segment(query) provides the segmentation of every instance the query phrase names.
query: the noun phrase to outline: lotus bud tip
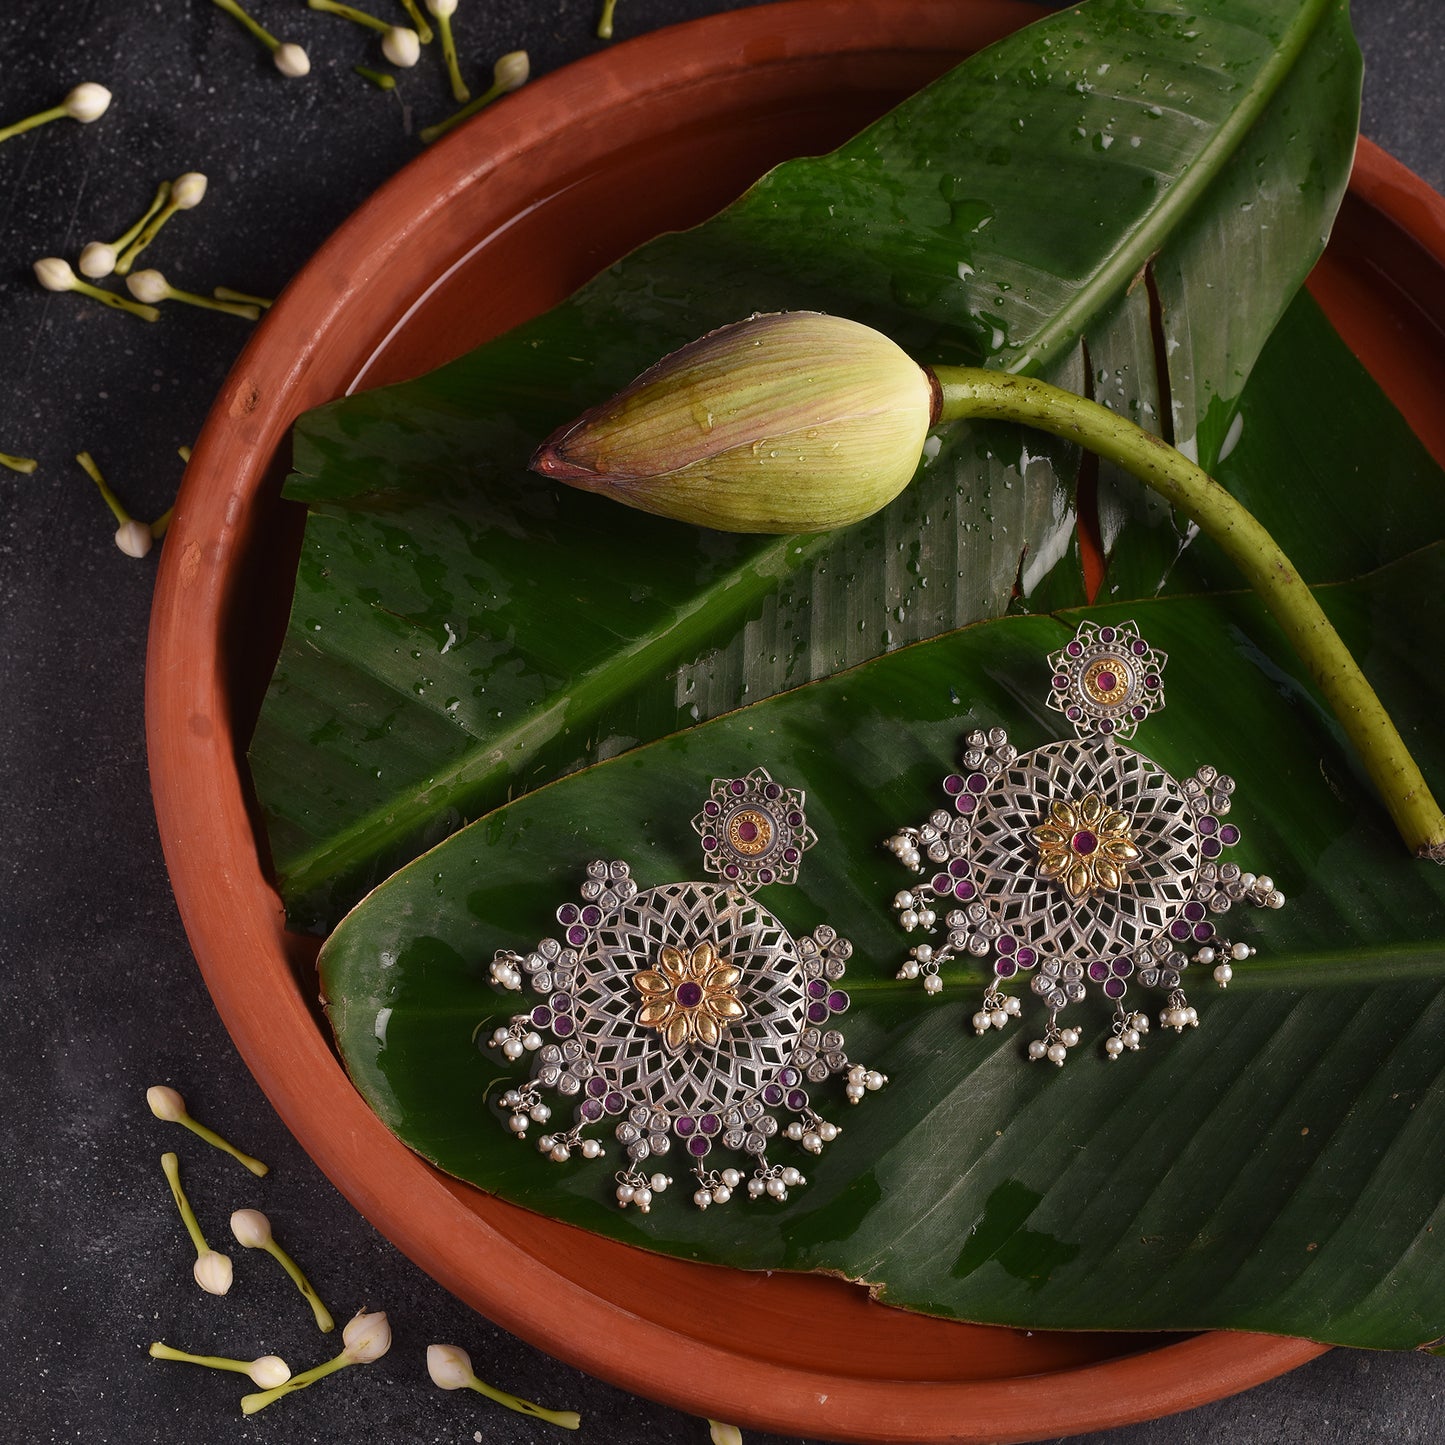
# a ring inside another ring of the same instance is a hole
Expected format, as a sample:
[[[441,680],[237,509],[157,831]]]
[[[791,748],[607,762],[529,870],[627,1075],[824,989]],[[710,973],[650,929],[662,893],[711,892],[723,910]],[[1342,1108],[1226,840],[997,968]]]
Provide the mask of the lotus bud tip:
[[[198,1255],[193,1270],[196,1281],[203,1290],[214,1295],[225,1295],[229,1290],[233,1281],[233,1268],[230,1258],[214,1250],[206,1250]]]
[[[107,110],[113,97],[111,91],[98,83],[86,82],[73,88],[67,95],[63,103],[65,109],[72,118],[84,124],[88,124],[100,118]]]
[[[172,185],[170,202],[177,209],[184,210],[194,208],[204,199],[208,186],[208,176],[198,172],[187,172],[176,178]]]
[[[261,1389],[272,1389],[284,1384],[290,1379],[292,1373],[286,1362],[278,1356],[268,1355],[255,1359],[247,1372],[251,1380]]]
[[[391,1329],[385,1312],[369,1312],[362,1308],[343,1328],[343,1352],[351,1362],[359,1364],[371,1363],[386,1354],[391,1344]]]
[[[272,1239],[272,1230],[269,1220],[265,1214],[256,1209],[238,1209],[230,1216],[230,1227],[235,1238],[244,1248],[265,1248]]]
[[[382,41],[382,51],[386,58],[393,64],[401,68],[410,68],[416,65],[420,56],[420,41],[416,31],[408,27],[397,26],[389,29],[385,34]]]
[[[151,1086],[146,1092],[146,1101],[153,1114],[158,1118],[170,1122],[176,1122],[186,1113],[184,1100],[178,1091],[168,1086]]]
[[[278,71],[290,78],[301,78],[309,73],[311,66],[308,54],[302,46],[292,43],[282,43],[273,51],[273,62]]]
[[[114,535],[115,545],[125,554],[136,559],[144,558],[150,552],[155,538],[149,525],[133,520],[120,524]]]

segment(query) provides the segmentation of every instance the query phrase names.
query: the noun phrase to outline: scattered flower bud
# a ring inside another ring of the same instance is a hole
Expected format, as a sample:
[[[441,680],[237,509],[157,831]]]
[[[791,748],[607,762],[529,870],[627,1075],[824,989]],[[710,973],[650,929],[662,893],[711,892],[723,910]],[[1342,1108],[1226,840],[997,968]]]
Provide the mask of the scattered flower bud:
[[[0,452],[0,465],[18,473],[31,474],[36,470],[38,464],[35,459],[8,454]]]
[[[419,131],[420,140],[429,144],[503,95],[520,88],[530,77],[530,63],[528,53],[522,49],[505,54],[495,62],[493,70],[493,84],[481,95],[443,121]]]
[[[400,68],[413,68],[420,58],[420,41],[416,32],[408,27],[394,27],[389,28],[383,35],[382,50],[387,60]]]
[[[443,55],[453,96],[458,103],[466,103],[471,97],[471,93],[461,76],[451,24],[451,18],[457,8],[457,0],[426,0],[427,7],[437,22],[441,39]]]
[[[240,1151],[214,1131],[196,1121],[187,1113],[183,1098],[175,1089],[165,1086],[152,1086],[146,1093],[147,1103],[156,1117],[165,1121],[180,1123],[204,1140],[234,1157],[251,1172],[259,1177],[268,1174],[268,1165]]]
[[[385,1313],[361,1310],[343,1329],[344,1350],[331,1360],[304,1372],[273,1388],[244,1396],[240,1402],[244,1414],[253,1414],[288,1393],[306,1387],[320,1379],[350,1365],[371,1363],[386,1353],[391,1343],[391,1330]]]
[[[812,312],[764,314],[720,329],[662,359],[617,396],[556,431],[533,456],[530,466],[541,474],[655,514],[728,531],[785,533],[819,531],[860,521],[893,499],[912,479],[933,414],[934,394],[930,375],[884,335],[856,322]]]
[[[118,527],[114,539],[117,547],[128,556],[138,559],[145,557],[151,549],[155,538],[150,526],[132,519]]]
[[[70,118],[87,125],[100,118],[108,108],[112,99],[111,91],[95,82],[85,82],[72,89],[58,106],[52,107],[0,129],[0,142],[57,119]]]
[[[396,87],[395,77],[388,72],[379,71],[363,65],[354,65],[353,71],[379,89],[385,91],[393,91]]]
[[[271,51],[274,65],[283,75],[295,78],[303,77],[310,72],[310,61],[304,49],[298,45],[281,42],[248,14],[236,0],[213,0],[214,4],[237,21]]]
[[[743,1445],[743,1438],[740,1430],[734,1425],[721,1422],[709,1418],[707,1422],[709,1426],[711,1445]]]
[[[162,273],[153,268],[130,274],[126,279],[127,288],[138,300],[155,303],[171,300],[202,308],[226,313],[254,321],[259,318],[260,308],[253,304],[239,304],[210,298],[171,286]]]
[[[291,1257],[275,1242],[269,1220],[262,1212],[252,1209],[242,1209],[233,1212],[230,1222],[233,1235],[243,1247],[263,1249],[278,1261],[311,1307],[319,1328],[325,1333],[334,1329],[334,1320],[314,1289]]]
[[[581,1415],[574,1411],[553,1411],[484,1383],[475,1376],[470,1358],[466,1351],[454,1345],[432,1344],[427,1347],[427,1370],[434,1384],[445,1390],[470,1388],[509,1409],[569,1429],[578,1429]]]
[[[204,198],[208,185],[208,178],[200,172],[186,172],[171,183],[169,194],[161,206],[122,252],[115,264],[115,272],[122,276],[127,275],[140,255],[154,240],[164,225],[176,212],[195,208]]]
[[[266,1355],[251,1361],[245,1361],[219,1357],[198,1355],[175,1349],[157,1340],[148,1349],[152,1358],[189,1363],[216,1369],[246,1374],[259,1387],[267,1389],[279,1386],[291,1378],[291,1372],[285,1361],[276,1355]]]
[[[193,1268],[194,1277],[202,1289],[211,1294],[223,1295],[228,1292],[232,1282],[232,1267],[228,1258],[210,1249],[200,1229],[197,1219],[180,1182],[178,1155],[172,1152],[161,1155],[161,1163],[182,1220],[197,1254],[196,1262]]]
[[[127,298],[94,286],[77,277],[68,263],[58,257],[47,257],[36,261],[33,268],[38,281],[45,289],[55,292],[74,291],[91,297],[114,309],[123,310],[151,323],[159,318],[159,313],[151,306],[139,305]]]
[[[403,7],[406,11],[422,44],[427,45],[433,42],[434,34],[416,0],[401,0]]]
[[[613,35],[613,23],[616,0],[605,0],[599,20],[597,31],[598,38],[609,41]]]
[[[93,280],[102,279],[114,271],[121,253],[131,244],[167,201],[171,192],[171,182],[163,181],[158,188],[152,202],[143,215],[113,243],[91,242],[80,252],[79,265],[82,273]]]
[[[106,480],[89,452],[82,452],[76,455],[76,461],[94,482],[118,523],[115,539],[118,548],[132,558],[142,558],[150,551],[154,536],[151,529],[131,518]]]

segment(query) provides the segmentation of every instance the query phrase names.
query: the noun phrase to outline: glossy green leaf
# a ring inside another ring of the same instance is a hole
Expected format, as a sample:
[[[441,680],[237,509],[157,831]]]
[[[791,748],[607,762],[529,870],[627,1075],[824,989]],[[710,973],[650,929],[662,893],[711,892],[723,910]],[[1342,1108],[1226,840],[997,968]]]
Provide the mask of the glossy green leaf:
[[[927,816],[968,727],[1004,725],[1020,748],[1058,737],[1058,716],[1044,709],[1045,655],[1070,636],[1069,618],[1009,617],[940,637],[633,751],[501,807],[394,876],[345,919],[320,955],[332,1022],[355,1083],[386,1124],[443,1169],[515,1201],[648,1248],[740,1266],[838,1270],[900,1305],[959,1318],[1040,1328],[1246,1328],[1377,1347],[1412,1347],[1445,1335],[1445,1053],[1445,872],[1409,860],[1324,709],[1253,597],[1224,593],[1090,610],[1099,621],[1131,617],[1170,657],[1167,711],[1137,741],[1177,777],[1208,761],[1236,775],[1241,865],[1271,874],[1290,897],[1286,908],[1228,920],[1260,950],[1222,996],[1205,983],[1190,990],[1203,1024],[1179,1037],[1156,1030],[1139,1053],[1111,1063],[1099,1053],[1109,1011],[1094,997],[1074,1011],[1087,1037],[1063,1069],[1027,1063],[1020,1047],[1040,1023],[1026,995],[1026,1025],[978,1038],[969,1024],[984,979],[956,968],[940,1001],[892,978],[906,946],[888,902],[909,877],[879,844],[899,823]],[[647,1217],[615,1207],[606,1163],[555,1165],[510,1136],[494,1102],[506,1072],[475,1047],[516,1005],[486,980],[493,950],[533,948],[594,857],[627,856],[641,885],[700,875],[690,815],[712,779],[760,766],[808,793],[809,820],[820,836],[796,888],[765,890],[764,901],[797,933],[827,920],[853,941],[847,1051],[891,1076],[887,1089],[844,1111],[836,1081],[824,1110],[846,1127],[821,1158],[801,1157],[810,1182],[782,1207],[743,1200],[697,1212],[682,1166],[669,1161],[676,1184]],[[1439,543],[1353,583],[1319,589],[1320,600],[1367,669],[1429,772],[1445,770],[1438,618],[1445,550]]]
[[[521,470],[536,440],[682,342],[755,310],[814,307],[873,323],[921,358],[1037,370],[1163,428],[1212,466],[1227,442],[1247,375],[1326,236],[1352,157],[1360,69],[1343,0],[1215,0],[1199,5],[1093,0],[1031,27],[963,65],[831,156],[784,164],[713,222],[648,244],[549,314],[420,381],[339,402],[300,422],[289,493],[311,507],[290,628],[250,753],[275,865],[293,923],[323,925],[398,863],[520,790],[734,708],[1006,609],[1018,583],[1027,606],[1056,607],[1081,600],[1072,491],[1078,456],[995,427],[941,433],[910,490],[877,518],[841,533],[810,539],[736,539],[696,533],[574,493],[558,494]],[[1182,549],[1172,521],[1123,496],[1105,474],[1098,492],[1117,596],[1153,594]]]

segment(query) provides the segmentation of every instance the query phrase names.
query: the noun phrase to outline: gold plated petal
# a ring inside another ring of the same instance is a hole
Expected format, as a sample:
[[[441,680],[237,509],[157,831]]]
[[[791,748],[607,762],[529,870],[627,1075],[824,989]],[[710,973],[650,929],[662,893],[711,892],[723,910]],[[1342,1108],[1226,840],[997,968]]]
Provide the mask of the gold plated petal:
[[[634,975],[634,983],[638,990],[646,995],[656,995],[670,992],[673,986],[662,974],[653,970],[641,970]]]
[[[694,1030],[699,1041],[708,1046],[715,1046],[720,1040],[722,1031],[716,1019],[704,1010],[698,1010],[693,1016]]]
[[[1084,797],[1079,805],[1078,814],[1081,821],[1087,826],[1092,828],[1097,827],[1105,810],[1103,801],[1098,794],[1091,792]]]
[[[664,945],[659,954],[658,969],[674,984],[684,978],[686,966],[684,956],[680,950],[671,945]]]
[[[664,1040],[668,1048],[675,1052],[680,1049],[687,1040],[691,1030],[692,1015],[680,1012],[675,1014],[667,1025],[664,1036]]]
[[[708,998],[705,1002],[705,1008],[709,1014],[725,1022],[740,1019],[746,1015],[742,1005],[730,995],[721,995]]]
[[[1071,898],[1079,898],[1088,892],[1091,884],[1091,870],[1086,862],[1076,860],[1065,868],[1062,879]]]
[[[1103,857],[1095,861],[1094,871],[1096,886],[1107,889],[1114,889],[1119,887],[1122,881],[1122,872],[1116,864]]]
[[[1071,834],[1078,827],[1078,819],[1074,808],[1070,802],[1063,800],[1058,800],[1052,805],[1051,814],[1052,821]]]
[[[704,980],[706,988],[710,991],[720,991],[734,987],[741,979],[741,970],[733,965],[724,963],[714,966]]]
[[[1140,852],[1126,836],[1122,838],[1109,838],[1104,840],[1101,850],[1107,858],[1120,863],[1132,862],[1140,857]]]
[[[713,945],[709,941],[698,944],[693,950],[689,962],[689,972],[695,977],[704,977],[715,965],[717,961],[717,956]]]
[[[638,1021],[641,1026],[652,1028],[663,1028],[676,1010],[671,998],[649,999],[643,1006],[638,1015]]]

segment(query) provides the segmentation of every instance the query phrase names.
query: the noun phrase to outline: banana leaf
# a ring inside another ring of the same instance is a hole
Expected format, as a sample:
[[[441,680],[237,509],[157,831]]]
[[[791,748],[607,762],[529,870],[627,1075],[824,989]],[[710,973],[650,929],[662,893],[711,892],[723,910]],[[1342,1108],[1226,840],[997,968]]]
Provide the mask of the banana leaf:
[[[1040,22],[971,59],[829,157],[785,163],[705,226],[646,245],[558,308],[426,378],[324,407],[298,424],[289,494],[310,507],[291,621],[249,755],[276,871],[292,925],[323,928],[401,862],[517,793],[675,731],[1008,609],[1068,607],[1084,597],[1075,543],[1078,454],[998,427],[954,428],[932,438],[916,482],[878,518],[835,535],[761,540],[694,534],[577,493],[557,494],[523,471],[536,440],[682,342],[755,310],[815,307],[874,324],[922,359],[1034,371],[1132,414],[1214,467],[1235,436],[1239,399],[1262,348],[1322,246],[1351,165],[1360,67],[1343,0],[1212,0],[1203,4],[1094,0]],[[1144,504],[1105,469],[1085,492],[1108,553],[1112,597],[1229,581],[1167,514]],[[1294,517],[1285,537],[1318,581],[1350,576],[1311,517]]]
[[[1149,724],[1148,752],[1178,777],[1206,760],[1235,774],[1242,867],[1269,872],[1290,900],[1235,927],[1259,949],[1223,995],[1192,992],[1203,1025],[1112,1062],[1082,1046],[1062,1070],[1025,1060],[1019,1032],[973,1034],[983,977],[957,967],[938,1001],[892,976],[906,949],[887,902],[911,878],[877,841],[936,806],[966,729],[1004,725],[1021,748],[1058,736],[1043,658],[1072,635],[1068,617],[1003,617],[912,646],[604,762],[504,805],[396,874],[344,920],[320,953],[332,1024],[355,1083],[381,1118],[416,1150],[452,1174],[525,1205],[637,1245],[734,1266],[838,1271],[895,1304],[950,1317],[1034,1328],[1246,1328],[1369,1347],[1414,1347],[1445,1335],[1445,1077],[1445,872],[1409,861],[1324,707],[1252,595],[1222,592],[1089,610],[1101,623],[1129,617],[1170,657],[1167,714]],[[494,948],[533,949],[593,857],[627,857],[641,886],[701,875],[689,817],[714,775],[739,776],[759,764],[806,793],[818,837],[795,888],[766,890],[766,903],[796,934],[828,921],[854,943],[846,1048],[892,1081],[841,1118],[845,1130],[820,1160],[800,1155],[810,1182],[782,1207],[743,1199],[697,1211],[685,1173],[647,1216],[615,1206],[607,1162],[554,1164],[511,1136],[496,1102],[509,1071],[476,1048],[514,1009],[487,978]],[[1352,582],[1316,589],[1321,602],[1369,672],[1429,773],[1445,769],[1437,602],[1445,585],[1445,544],[1437,543]],[[1072,1011],[1096,1051],[1108,1010],[1097,1000]]]

